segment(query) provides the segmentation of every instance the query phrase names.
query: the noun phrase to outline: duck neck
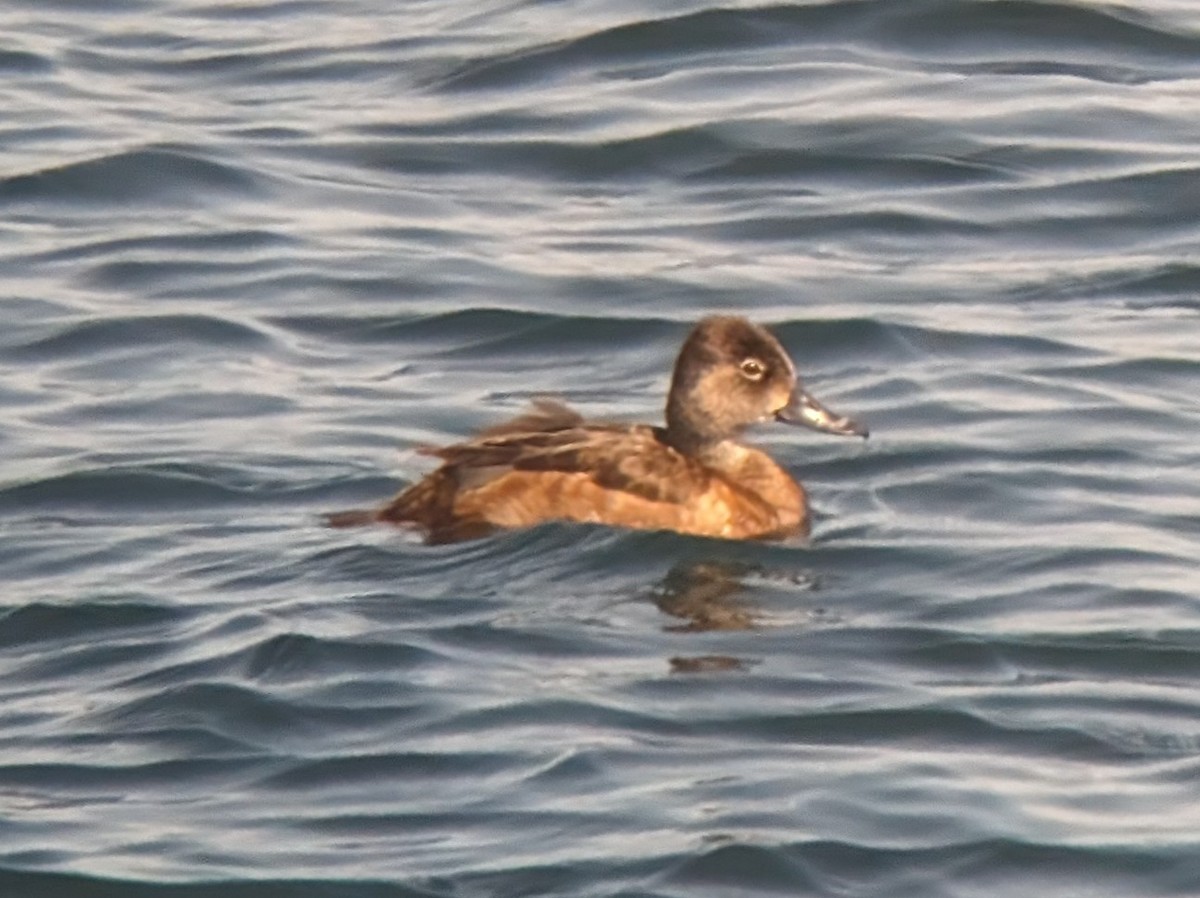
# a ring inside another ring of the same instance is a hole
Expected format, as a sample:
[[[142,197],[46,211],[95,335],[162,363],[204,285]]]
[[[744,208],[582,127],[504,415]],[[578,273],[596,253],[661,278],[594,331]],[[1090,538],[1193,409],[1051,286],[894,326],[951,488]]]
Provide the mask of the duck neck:
[[[666,413],[665,441],[682,454],[694,457],[703,457],[709,454],[725,440],[727,434],[717,432],[710,423],[694,413],[685,402],[678,400],[673,394],[668,402]]]

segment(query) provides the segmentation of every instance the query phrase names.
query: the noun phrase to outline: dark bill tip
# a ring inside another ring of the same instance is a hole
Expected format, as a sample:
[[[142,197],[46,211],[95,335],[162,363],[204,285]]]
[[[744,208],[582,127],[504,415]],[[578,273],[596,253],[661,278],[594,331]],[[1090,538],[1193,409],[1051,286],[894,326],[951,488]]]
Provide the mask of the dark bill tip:
[[[793,394],[788,405],[776,413],[776,420],[789,424],[805,426],[818,431],[837,435],[861,437],[865,439],[869,436],[869,430],[863,425],[851,418],[835,414],[826,408],[810,394],[798,388]]]

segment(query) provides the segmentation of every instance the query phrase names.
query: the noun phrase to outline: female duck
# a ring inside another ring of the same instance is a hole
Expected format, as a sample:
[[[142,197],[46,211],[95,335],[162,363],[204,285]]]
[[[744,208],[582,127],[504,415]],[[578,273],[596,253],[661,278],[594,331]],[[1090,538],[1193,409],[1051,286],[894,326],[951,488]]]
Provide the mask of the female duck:
[[[703,318],[686,338],[675,365],[666,407],[666,426],[589,423],[561,403],[541,399],[529,413],[480,433],[467,442],[424,451],[442,460],[442,466],[377,509],[337,512],[326,519],[332,527],[381,522],[419,527],[433,543],[480,537],[497,528],[524,527],[555,519],[737,539],[773,538],[809,534],[808,504],[804,488],[765,453],[735,440],[748,425],[772,419],[839,435],[867,436],[866,427],[831,412],[805,391],[786,352],[767,330],[737,316]]]

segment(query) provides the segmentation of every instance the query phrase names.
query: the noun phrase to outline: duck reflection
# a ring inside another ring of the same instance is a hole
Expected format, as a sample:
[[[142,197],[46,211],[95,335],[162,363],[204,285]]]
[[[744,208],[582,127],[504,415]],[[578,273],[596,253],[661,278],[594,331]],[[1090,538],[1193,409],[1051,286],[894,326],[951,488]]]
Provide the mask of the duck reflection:
[[[726,561],[715,561],[681,563],[672,568],[652,594],[653,601],[660,610],[678,621],[664,627],[668,632],[695,633],[719,630],[742,631],[769,625],[768,614],[751,596],[753,590],[748,580],[775,579],[755,565]],[[698,673],[744,669],[756,662],[734,655],[673,656],[669,660],[671,673]],[[786,579],[793,585],[804,583],[811,589],[816,583],[809,573],[789,575]]]
[[[746,669],[749,665],[747,661],[733,656],[721,655],[707,655],[703,656],[674,656],[669,659],[671,673],[699,673],[719,671],[740,670]]]
[[[683,622],[666,627],[670,631],[699,632],[718,630],[746,630],[754,628],[758,622],[753,604],[743,596],[746,591],[742,578],[753,570],[749,565],[726,562],[691,562],[673,567],[654,594],[654,602],[660,610]]]

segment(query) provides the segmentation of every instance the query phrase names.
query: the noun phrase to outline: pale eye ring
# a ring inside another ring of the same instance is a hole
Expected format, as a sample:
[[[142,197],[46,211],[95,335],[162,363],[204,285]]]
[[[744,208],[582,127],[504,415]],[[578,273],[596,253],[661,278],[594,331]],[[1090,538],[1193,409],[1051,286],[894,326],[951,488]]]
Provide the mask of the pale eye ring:
[[[766,372],[766,366],[758,359],[752,357],[743,360],[740,366],[741,373],[748,379],[754,381],[760,381],[764,376]]]

